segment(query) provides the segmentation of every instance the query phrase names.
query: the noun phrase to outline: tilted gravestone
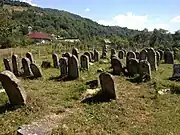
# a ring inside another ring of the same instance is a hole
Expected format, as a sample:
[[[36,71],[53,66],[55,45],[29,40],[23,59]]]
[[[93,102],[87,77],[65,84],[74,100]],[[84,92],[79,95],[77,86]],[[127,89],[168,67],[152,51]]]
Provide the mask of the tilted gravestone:
[[[120,59],[115,57],[114,58],[113,57],[111,61],[113,72],[113,74],[118,75],[120,75],[123,71],[122,65]]]
[[[122,50],[120,50],[118,54],[119,59],[123,59],[124,57],[124,51]]]
[[[136,51],[135,53],[136,55],[136,59],[138,59],[139,61],[140,57],[140,53]]]
[[[29,62],[34,63],[34,59],[32,53],[31,52],[27,52],[26,55],[26,57],[31,61]]]
[[[55,53],[53,53],[52,56],[53,60],[53,64],[54,68],[59,68],[59,59],[57,54]]]
[[[156,52],[153,48],[149,48],[148,53],[148,61],[150,64],[151,65],[151,69],[152,71],[156,71],[157,69],[157,63]]]
[[[143,49],[140,53],[140,60],[147,60],[147,54],[148,54],[147,50]]]
[[[0,81],[8,96],[9,100],[12,105],[25,105],[26,103],[26,94],[22,87],[21,88],[20,80],[17,79],[15,75],[11,72],[6,70],[6,71],[1,72],[0,75]]]
[[[112,77],[109,73],[101,73],[99,77],[102,90],[102,92],[103,92],[105,97],[111,99],[116,99],[116,94],[115,85],[114,81]]]
[[[100,61],[98,60],[100,59],[99,56],[100,58],[99,53],[97,50],[94,50],[94,62]]]
[[[78,57],[79,53],[79,52],[77,48],[73,48],[72,51],[72,55],[74,55],[78,58],[76,59],[79,59],[79,55]]]
[[[158,67],[160,64],[160,54],[157,50],[156,52],[157,64]]]
[[[137,59],[136,58],[136,56],[134,52],[133,51],[129,51],[127,54],[126,61],[126,66],[128,62],[131,58]]]
[[[8,59],[4,58],[3,60],[4,64],[6,70],[11,71],[12,71],[10,64],[10,61]]]
[[[71,79],[75,79],[79,78],[79,71],[78,58],[77,60],[76,56],[72,55],[73,56],[69,58],[68,61],[68,78]]]
[[[39,68],[36,64],[32,63],[31,65],[30,63],[30,67],[33,74],[33,78],[37,78],[42,77],[42,69],[41,71],[40,66]]]
[[[86,55],[81,55],[80,60],[82,70],[83,69],[87,69],[88,71],[89,67],[89,57]]]
[[[22,58],[22,65],[23,69],[24,73],[23,71],[23,76],[28,77],[32,77],[33,75],[32,71],[31,70],[30,65],[31,63],[29,59],[25,57],[26,58]]]
[[[146,60],[142,60],[141,62],[140,60],[139,67],[139,72],[140,76],[149,75],[150,78],[151,76],[151,68],[150,63]]]
[[[13,72],[15,76],[19,76],[20,74],[19,75],[18,62],[18,56],[14,54],[13,56],[12,54],[12,62]]]
[[[137,59],[132,58],[130,59],[129,60],[127,64],[127,68],[128,74],[129,76],[133,76],[139,73],[139,63]]]
[[[160,54],[160,60],[163,60],[164,55],[164,51],[163,51],[160,49],[158,49],[158,51]]]
[[[89,62],[92,62],[91,58],[91,54],[89,52],[85,52],[84,55],[88,56],[89,60]]]
[[[116,56],[116,50],[112,48],[111,51],[110,59],[111,57],[111,60],[113,56]]]
[[[174,56],[173,52],[169,51],[171,50],[166,50],[164,53],[164,60],[166,64],[174,64]]]
[[[62,57],[61,59],[60,57],[59,64],[60,62],[60,67],[61,77],[64,77],[68,75],[68,58],[66,57]]]

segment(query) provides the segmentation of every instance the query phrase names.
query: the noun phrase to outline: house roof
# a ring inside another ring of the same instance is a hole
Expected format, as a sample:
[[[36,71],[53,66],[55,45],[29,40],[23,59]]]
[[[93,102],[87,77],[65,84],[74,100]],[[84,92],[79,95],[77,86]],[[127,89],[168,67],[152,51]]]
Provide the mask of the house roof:
[[[51,38],[51,36],[49,34],[40,32],[33,32],[29,34],[28,33],[27,37],[33,39],[43,39],[50,40]]]

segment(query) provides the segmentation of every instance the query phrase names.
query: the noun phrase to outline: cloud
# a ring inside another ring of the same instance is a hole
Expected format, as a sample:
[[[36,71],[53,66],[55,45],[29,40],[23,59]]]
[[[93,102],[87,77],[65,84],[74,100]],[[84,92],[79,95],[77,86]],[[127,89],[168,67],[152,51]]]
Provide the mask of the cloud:
[[[28,3],[33,6],[37,6],[38,5],[34,3],[33,0],[22,0],[20,1]]]
[[[170,22],[175,23],[180,23],[180,16],[176,16],[170,20],[172,21]]]
[[[150,31],[153,31],[156,27],[156,29],[160,29],[160,28],[168,30],[171,32],[173,32],[172,28],[169,26],[171,26],[170,22],[166,22],[162,20],[160,19],[162,18],[158,18],[150,19],[151,18],[147,15],[136,15],[131,12],[128,12],[128,13],[116,15],[117,16],[112,17],[112,19],[108,20],[102,20],[96,21],[100,24],[107,26],[115,26],[126,27],[130,29],[143,30],[145,28],[146,28]],[[178,18],[179,20],[180,22],[180,17]]]
[[[90,10],[91,9],[87,8],[86,7],[85,12],[89,12]]]

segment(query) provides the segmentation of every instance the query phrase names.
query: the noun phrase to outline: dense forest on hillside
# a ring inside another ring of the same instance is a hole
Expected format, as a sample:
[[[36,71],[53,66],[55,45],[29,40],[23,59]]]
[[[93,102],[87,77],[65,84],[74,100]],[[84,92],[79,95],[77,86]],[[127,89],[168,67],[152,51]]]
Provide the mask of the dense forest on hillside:
[[[0,25],[0,44],[2,48],[15,46],[18,45],[25,45],[31,42],[22,35],[28,34],[28,26],[32,27],[34,31],[42,32],[46,32],[50,34],[54,34],[63,37],[70,38],[78,38],[82,41],[92,41],[97,42],[105,38],[109,38],[114,44],[128,46],[144,47],[145,46],[159,47],[164,46],[179,46],[180,36],[180,32],[178,31],[174,34],[167,33],[169,32],[160,28],[160,30],[154,29],[154,31],[150,32],[146,29],[142,30],[144,31],[133,30],[116,26],[104,26],[97,23],[89,19],[67,12],[54,9],[46,8],[35,7],[28,4],[24,2],[15,1],[11,0],[0,0],[1,4]],[[24,7],[24,10],[19,11],[14,8],[9,8],[14,6],[19,7]],[[10,5],[8,9],[6,5]]]

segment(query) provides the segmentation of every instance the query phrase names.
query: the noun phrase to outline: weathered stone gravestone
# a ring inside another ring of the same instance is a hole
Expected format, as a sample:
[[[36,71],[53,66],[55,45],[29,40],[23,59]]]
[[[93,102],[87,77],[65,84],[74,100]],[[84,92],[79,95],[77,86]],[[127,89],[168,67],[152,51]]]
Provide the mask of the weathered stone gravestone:
[[[6,70],[6,71],[1,72],[0,75],[0,81],[8,96],[9,100],[12,105],[25,105],[26,103],[26,94],[22,87],[21,88],[20,80],[17,79],[15,75],[11,72]]]
[[[124,55],[125,57],[127,53],[125,49],[124,48],[120,49],[124,52]]]
[[[63,57],[65,57],[69,59],[71,56],[72,58],[72,54],[68,52],[66,53],[65,53]]]
[[[59,64],[60,62],[60,67],[61,77],[64,77],[68,75],[68,58],[66,57],[62,57],[61,59],[60,57]]]
[[[116,50],[112,48],[111,51],[110,59],[111,57],[111,60],[113,56],[116,56]]]
[[[89,60],[89,62],[92,62],[91,58],[91,54],[89,52],[85,52],[84,55],[88,56]]]
[[[147,60],[147,54],[148,54],[147,50],[143,49],[140,53],[140,60]]]
[[[129,76],[133,76],[139,73],[139,63],[137,59],[132,58],[130,59],[129,60],[127,64],[127,68],[128,74]]]
[[[134,52],[132,51],[131,51],[127,53],[126,62],[126,66],[128,62],[131,58],[137,59],[136,58],[136,56]]]
[[[42,72],[40,68],[40,66],[39,68],[36,64],[32,63],[31,65],[30,63],[30,68],[33,74],[33,78],[38,78],[42,77]]]
[[[81,65],[81,69],[87,69],[88,71],[89,67],[89,57],[86,55],[81,55],[80,60]]]
[[[114,81],[112,77],[109,73],[101,73],[99,77],[102,90],[103,96],[104,94],[105,98],[112,99],[116,99],[116,94],[115,85]]]
[[[15,76],[19,76],[20,74],[19,75],[18,64],[18,56],[14,54],[13,56],[12,54],[12,62],[13,72]]]
[[[59,59],[57,54],[55,53],[53,53],[52,56],[53,60],[53,64],[54,68],[59,68]]]
[[[94,50],[94,62],[95,62],[99,61],[100,57],[99,56],[99,52],[96,50]]]
[[[180,64],[174,64],[173,67],[173,74],[172,78],[180,78]]]
[[[107,56],[107,45],[104,45],[102,49],[102,53],[101,58],[106,58]]]
[[[148,51],[148,62],[149,62],[151,66],[151,70],[154,71],[158,70],[157,69],[157,64],[156,51],[152,48],[151,47]]]
[[[26,57],[31,61],[29,62],[34,63],[34,59],[32,53],[31,52],[27,52],[26,55]]]
[[[90,52],[91,56],[91,60],[94,60],[94,54],[91,50]]]
[[[160,64],[160,54],[157,50],[156,52],[157,64],[158,67]]]
[[[11,71],[12,71],[10,64],[10,61],[8,59],[4,58],[3,60],[4,64],[6,70]]]
[[[140,59],[140,53],[136,51],[135,53],[136,55],[136,59]]]
[[[164,54],[164,52],[160,49],[158,49],[158,51],[160,54],[160,60],[163,60]]]
[[[79,68],[78,61],[78,60],[74,55],[68,59],[68,78],[71,79],[77,79],[79,76],[79,70],[78,66]]]
[[[173,52],[169,51],[171,50],[166,50],[164,53],[164,60],[166,64],[174,64],[174,57]]]
[[[41,68],[45,68],[46,69],[51,67],[51,62],[47,61],[42,61]]]
[[[150,78],[151,76],[151,68],[150,63],[146,60],[142,60],[141,62],[140,60],[139,67],[139,72],[140,76],[149,75]]]
[[[113,57],[111,61],[113,72],[113,74],[118,75],[120,75],[123,71],[122,65],[120,59],[115,57],[114,58]]]
[[[74,55],[78,58],[76,59],[79,59],[79,55],[78,57],[79,53],[79,52],[77,48],[73,48],[72,51],[72,55]]]
[[[28,77],[32,77],[33,75],[32,71],[31,70],[30,65],[31,63],[29,59],[25,57],[26,58],[22,58],[22,65],[23,69],[24,73],[23,71],[23,76]]]
[[[119,59],[123,59],[124,57],[124,51],[122,50],[120,50],[118,54]]]

